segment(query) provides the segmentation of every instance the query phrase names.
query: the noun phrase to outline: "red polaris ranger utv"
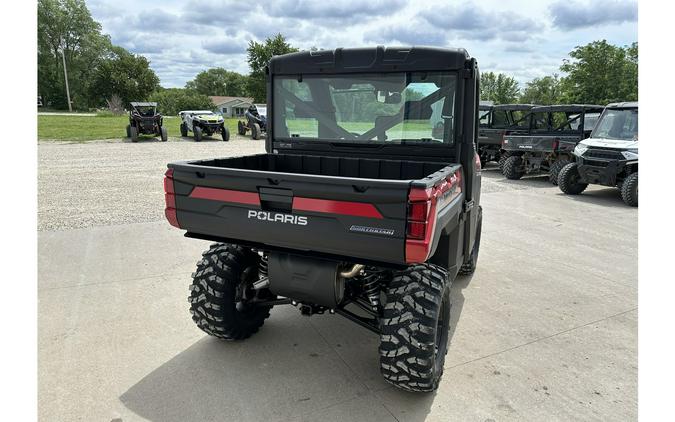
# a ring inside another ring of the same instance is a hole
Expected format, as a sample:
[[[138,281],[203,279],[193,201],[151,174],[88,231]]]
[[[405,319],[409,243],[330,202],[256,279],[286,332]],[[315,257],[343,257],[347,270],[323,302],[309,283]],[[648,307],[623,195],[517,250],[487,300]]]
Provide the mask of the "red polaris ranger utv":
[[[480,205],[481,171],[475,147],[478,130],[478,66],[464,49],[378,47],[294,53],[275,57],[269,61],[267,86],[268,126],[265,154],[170,163],[165,177],[166,217],[172,225],[186,231],[187,237],[217,241],[205,252],[194,273],[189,300],[192,317],[199,328],[210,335],[227,340],[245,339],[260,329],[273,306],[291,304],[307,316],[326,312],[341,315],[379,335],[380,368],[386,381],[410,391],[432,391],[438,387],[447,350],[450,315],[450,287],[457,274],[471,274],[476,267],[480,243],[482,214]]]

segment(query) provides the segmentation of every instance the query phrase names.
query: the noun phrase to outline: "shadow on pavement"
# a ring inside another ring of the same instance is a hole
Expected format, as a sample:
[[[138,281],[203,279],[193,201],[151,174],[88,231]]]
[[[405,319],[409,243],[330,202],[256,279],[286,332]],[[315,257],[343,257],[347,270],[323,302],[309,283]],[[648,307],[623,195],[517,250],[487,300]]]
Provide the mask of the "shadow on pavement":
[[[469,275],[461,276],[458,275],[454,281],[451,288],[451,306],[448,342],[449,340],[448,348],[452,348],[452,341],[464,304],[464,296],[463,291],[470,283],[473,277],[473,274]]]
[[[209,337],[204,337],[144,377],[119,397],[123,405],[140,417],[153,421],[180,422],[194,420],[277,421],[288,420],[359,420],[372,419],[374,414],[388,415],[389,401],[380,397],[398,397],[405,402],[406,420],[423,422],[430,411],[436,394],[416,394],[397,390],[379,377],[377,362],[376,336],[350,323],[351,333],[339,327],[344,321],[338,316],[326,317],[312,324],[321,325],[320,331],[345,333],[324,339],[313,330],[307,319],[293,313],[292,318],[282,316],[274,323],[267,325],[253,337],[243,342],[225,342]],[[354,340],[366,335],[376,337],[371,341],[358,344]],[[333,348],[341,343],[340,354]]]
[[[308,319],[297,315],[294,308],[286,308],[273,315],[260,332],[244,342],[225,342],[209,337],[204,337],[144,377],[120,396],[121,403],[134,413],[148,420],[174,422],[192,420],[208,420],[275,421],[309,416],[310,420],[328,412],[330,420],[358,420],[372,416],[372,412],[383,405],[392,413],[404,412],[405,420],[424,422],[431,410],[436,394],[419,394],[402,391],[386,383],[379,375],[377,364],[377,336],[337,316],[322,317],[310,324]],[[452,340],[464,303],[463,289],[471,282],[471,275],[456,278],[451,291],[451,318],[449,326],[449,348]],[[319,336],[312,326],[317,326]]]
[[[568,199],[574,201],[593,204],[603,206],[615,208],[632,208],[623,202],[619,189],[608,187],[604,189],[598,189],[588,190],[578,195],[566,195],[562,192],[558,192],[559,195],[564,196]]]
[[[121,142],[125,143],[134,144],[149,143],[153,142],[160,143],[162,142],[159,136],[155,137],[140,135],[137,142],[132,142],[131,138],[126,138],[128,137],[121,138]]]

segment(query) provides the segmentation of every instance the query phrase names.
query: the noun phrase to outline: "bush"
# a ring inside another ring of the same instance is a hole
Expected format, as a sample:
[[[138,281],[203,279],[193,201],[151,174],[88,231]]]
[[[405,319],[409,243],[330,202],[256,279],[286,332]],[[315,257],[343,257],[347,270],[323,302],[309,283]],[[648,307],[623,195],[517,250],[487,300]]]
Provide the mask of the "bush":
[[[199,94],[193,91],[179,88],[173,88],[157,91],[150,96],[149,101],[153,101],[158,103],[158,111],[164,115],[176,115],[179,111],[192,109],[205,110],[212,110],[215,106],[209,97],[205,95]]]

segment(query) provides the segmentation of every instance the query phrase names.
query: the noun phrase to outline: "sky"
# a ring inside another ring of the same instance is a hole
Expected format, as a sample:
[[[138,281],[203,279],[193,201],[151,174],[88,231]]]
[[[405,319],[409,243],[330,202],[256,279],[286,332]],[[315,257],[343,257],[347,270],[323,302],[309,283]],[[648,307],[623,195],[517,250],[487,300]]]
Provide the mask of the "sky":
[[[279,0],[271,1],[197,0],[165,0],[161,1],[131,0],[86,0],[87,5],[95,20],[101,23],[103,32],[110,35],[113,43],[148,58],[163,87],[182,87],[198,73],[209,68],[220,67],[247,75],[246,48],[251,39],[259,42],[278,33],[283,34],[292,46],[302,49],[331,49],[339,47],[422,45],[465,48],[478,61],[481,71],[503,72],[514,77],[522,84],[534,78],[559,73],[560,64],[576,46],[603,39],[614,45],[625,46],[637,40],[637,0],[598,0],[588,1],[566,0],[452,0],[448,1],[372,0]]]

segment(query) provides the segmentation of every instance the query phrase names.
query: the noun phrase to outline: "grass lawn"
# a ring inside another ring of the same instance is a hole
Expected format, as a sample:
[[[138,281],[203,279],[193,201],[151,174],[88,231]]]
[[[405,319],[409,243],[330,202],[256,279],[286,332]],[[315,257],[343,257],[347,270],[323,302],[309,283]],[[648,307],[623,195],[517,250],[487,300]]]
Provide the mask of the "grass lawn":
[[[104,139],[123,139],[126,135],[126,126],[128,122],[128,115],[118,116],[62,116],[38,115],[38,140],[77,141],[84,141]],[[164,117],[164,124],[167,128],[169,137],[180,137],[180,119],[176,117]],[[232,136],[237,133],[237,118],[229,118],[225,120]]]

